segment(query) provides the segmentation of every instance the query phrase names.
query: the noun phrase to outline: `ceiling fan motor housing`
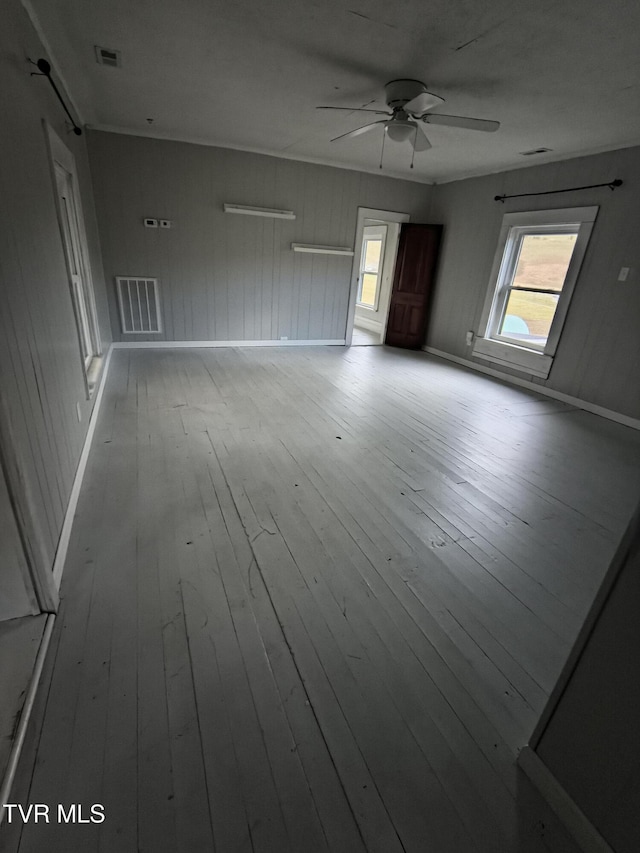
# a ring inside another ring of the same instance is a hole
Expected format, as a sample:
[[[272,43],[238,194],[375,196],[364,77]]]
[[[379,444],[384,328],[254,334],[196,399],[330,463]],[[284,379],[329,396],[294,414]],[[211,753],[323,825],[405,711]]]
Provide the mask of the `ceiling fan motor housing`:
[[[400,79],[391,81],[385,85],[386,97],[387,105],[393,110],[401,108],[407,103],[419,95],[428,91],[424,83],[416,80],[406,79]]]

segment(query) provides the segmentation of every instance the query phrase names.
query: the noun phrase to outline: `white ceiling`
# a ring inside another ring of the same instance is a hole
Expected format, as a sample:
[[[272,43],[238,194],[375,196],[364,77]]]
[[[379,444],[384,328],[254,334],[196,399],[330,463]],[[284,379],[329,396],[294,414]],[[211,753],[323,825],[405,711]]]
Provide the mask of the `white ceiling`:
[[[409,143],[386,143],[383,174],[427,182],[440,182],[640,143],[640,2],[631,0],[308,0],[23,0],[31,8],[82,120],[94,127],[236,148],[378,172],[382,132],[330,144],[330,138],[366,123],[366,114],[314,110],[317,104],[384,106],[384,83],[399,77],[417,78],[447,101],[437,112],[498,120],[502,126],[498,133],[488,134],[431,126],[426,130],[434,148],[416,155],[413,171]],[[122,68],[114,69],[96,64],[95,45],[121,50]],[[551,148],[551,154],[524,158],[520,152],[540,147]]]

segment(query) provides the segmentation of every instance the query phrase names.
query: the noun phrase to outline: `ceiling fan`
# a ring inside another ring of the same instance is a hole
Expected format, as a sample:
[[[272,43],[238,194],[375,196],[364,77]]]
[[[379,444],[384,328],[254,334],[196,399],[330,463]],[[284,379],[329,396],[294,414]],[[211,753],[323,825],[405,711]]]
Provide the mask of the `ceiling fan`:
[[[444,103],[444,99],[428,91],[423,82],[407,79],[398,79],[385,84],[386,100],[389,111],[364,108],[321,106],[316,109],[328,109],[365,112],[385,116],[386,118],[375,121],[333,138],[331,142],[359,136],[370,131],[380,125],[384,125],[383,146],[386,138],[400,142],[410,140],[414,153],[428,150],[432,147],[422,124],[432,124],[486,132],[495,132],[500,128],[500,122],[467,117],[438,114],[429,112]]]

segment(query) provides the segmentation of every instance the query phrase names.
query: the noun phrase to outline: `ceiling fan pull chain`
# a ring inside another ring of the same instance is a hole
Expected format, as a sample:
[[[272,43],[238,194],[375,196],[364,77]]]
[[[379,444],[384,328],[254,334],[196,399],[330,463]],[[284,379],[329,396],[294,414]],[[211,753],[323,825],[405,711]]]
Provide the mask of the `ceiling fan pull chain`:
[[[379,168],[382,169],[383,165],[383,160],[384,150],[386,135],[386,126],[383,130],[382,142],[381,155]]]
[[[413,169],[414,167],[414,163],[416,148],[418,132],[418,127],[416,123],[414,137],[414,142],[412,146],[412,156],[410,168]]]

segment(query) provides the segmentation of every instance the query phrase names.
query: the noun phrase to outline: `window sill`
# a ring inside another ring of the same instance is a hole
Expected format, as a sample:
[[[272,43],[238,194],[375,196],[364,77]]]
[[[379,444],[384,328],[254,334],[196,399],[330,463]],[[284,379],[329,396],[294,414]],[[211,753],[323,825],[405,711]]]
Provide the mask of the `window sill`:
[[[553,357],[519,346],[479,337],[475,341],[472,351],[472,355],[523,373],[547,379],[553,363]]]

